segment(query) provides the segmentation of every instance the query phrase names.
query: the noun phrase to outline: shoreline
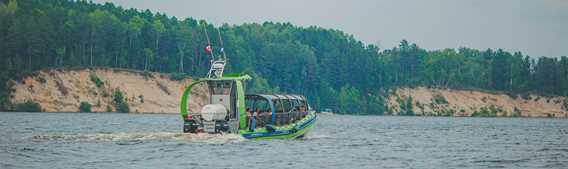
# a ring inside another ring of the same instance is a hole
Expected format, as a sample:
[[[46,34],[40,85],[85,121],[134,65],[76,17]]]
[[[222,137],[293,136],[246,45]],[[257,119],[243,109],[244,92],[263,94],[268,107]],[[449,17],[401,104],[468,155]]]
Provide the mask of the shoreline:
[[[63,114],[147,114],[149,115],[154,114],[159,115],[157,114],[174,115],[179,115],[179,113],[163,113],[157,112],[159,113],[143,112],[131,112],[127,113],[115,112],[27,112],[9,111],[0,111],[0,113],[35,113],[39,114],[43,113],[58,114],[56,113]]]
[[[490,117],[468,116],[417,116],[419,115],[413,116],[407,116],[391,115],[383,114],[385,115],[367,114],[342,114],[334,113],[333,116],[339,115],[340,116],[356,116],[379,117],[414,117],[419,118],[417,117],[432,118],[481,118],[479,119],[488,118],[493,118],[516,119],[568,119],[567,117],[516,117],[500,116]],[[43,113],[58,114],[56,113],[63,114],[134,114],[139,115],[137,114],[144,115],[179,115],[179,113],[170,113],[158,112],[154,113],[148,112],[131,112],[127,113],[115,112],[27,112],[7,111],[0,111],[0,113],[39,113],[37,114]],[[324,115],[322,116],[326,116],[328,115]],[[320,116],[321,114],[317,115]]]

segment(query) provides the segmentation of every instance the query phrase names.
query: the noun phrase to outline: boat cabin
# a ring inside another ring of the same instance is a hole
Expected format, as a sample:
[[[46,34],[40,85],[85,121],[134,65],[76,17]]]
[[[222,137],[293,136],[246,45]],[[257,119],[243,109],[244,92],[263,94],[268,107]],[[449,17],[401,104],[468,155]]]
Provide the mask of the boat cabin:
[[[294,123],[301,119],[307,115],[310,107],[306,100],[305,96],[295,95],[275,95],[253,94],[245,95],[245,100],[247,120],[247,126],[251,126],[252,119],[253,117],[256,123],[253,128],[257,128],[264,127],[267,125],[278,126],[283,126]]]
[[[210,93],[209,96],[209,104],[220,104],[224,106],[228,111],[229,115],[228,114],[228,119],[237,119],[237,91],[236,82],[233,80],[210,80],[212,81],[207,81]]]

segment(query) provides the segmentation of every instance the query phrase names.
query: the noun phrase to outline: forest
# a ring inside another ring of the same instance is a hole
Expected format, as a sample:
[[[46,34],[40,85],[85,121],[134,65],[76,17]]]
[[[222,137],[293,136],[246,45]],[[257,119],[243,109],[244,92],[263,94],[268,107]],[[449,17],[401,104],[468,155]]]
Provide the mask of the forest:
[[[99,4],[87,1],[55,0],[0,0],[0,111],[11,110],[8,79],[15,79],[45,68],[101,67],[122,68],[156,72],[171,73],[184,76],[203,77],[208,69],[211,57],[203,50],[207,44],[205,30],[211,38],[211,44],[216,55],[222,47],[229,58],[228,72],[244,72],[254,77],[247,85],[249,93],[292,93],[306,95],[316,109],[331,108],[338,112],[349,113],[381,114],[385,112],[384,96],[395,88],[423,86],[440,88],[469,89],[503,92],[513,95],[532,93],[545,95],[568,96],[568,58],[564,56],[527,56],[520,52],[511,52],[500,49],[474,49],[465,47],[456,49],[426,50],[404,39],[395,47],[382,49],[355,39],[353,35],[334,29],[327,29],[314,26],[302,27],[287,23],[248,23],[240,25],[221,25],[217,27],[204,20],[197,20],[190,17],[181,19],[148,10],[126,9],[111,3]],[[217,38],[219,33],[223,43]]]

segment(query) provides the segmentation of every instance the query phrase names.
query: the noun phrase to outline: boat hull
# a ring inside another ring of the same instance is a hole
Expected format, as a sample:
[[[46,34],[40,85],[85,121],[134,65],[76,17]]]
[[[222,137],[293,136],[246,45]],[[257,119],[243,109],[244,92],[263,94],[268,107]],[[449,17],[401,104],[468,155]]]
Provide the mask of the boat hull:
[[[240,132],[243,137],[247,139],[289,139],[300,138],[304,136],[307,132],[313,128],[317,119],[317,115],[315,113],[311,113],[303,119],[296,123],[287,126],[274,128],[276,129],[272,131],[267,131],[265,127],[252,132],[244,130]]]

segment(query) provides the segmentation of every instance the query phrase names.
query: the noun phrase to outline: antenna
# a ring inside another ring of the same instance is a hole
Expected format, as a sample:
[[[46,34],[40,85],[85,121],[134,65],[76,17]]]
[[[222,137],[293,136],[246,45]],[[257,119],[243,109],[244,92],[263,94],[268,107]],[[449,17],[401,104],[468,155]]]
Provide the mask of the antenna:
[[[208,45],[208,46],[212,48],[211,45],[210,39],[208,35],[207,28],[206,29],[207,25],[205,23],[204,30],[206,37]],[[211,50],[211,55],[213,59],[211,60],[215,60],[215,57],[213,52],[215,51]]]
[[[222,59],[220,55],[219,58],[219,60],[216,60],[214,55],[213,50],[211,47],[211,42],[208,36],[207,30],[205,25],[204,29],[206,36],[208,44],[208,47],[210,47],[209,51],[210,51],[212,58],[211,63],[211,67],[208,73],[208,77],[211,78],[221,78],[223,77],[223,73],[226,63],[226,56],[223,58]],[[221,42],[220,32],[218,28],[217,30],[219,34],[219,39],[221,43],[221,47],[222,45],[222,40]],[[222,51],[223,53],[224,55],[224,51]]]
[[[224,46],[221,35],[219,27],[217,29],[219,41],[220,41],[221,49],[222,49],[221,51],[223,55],[224,60],[227,60],[226,55],[224,50]]]

